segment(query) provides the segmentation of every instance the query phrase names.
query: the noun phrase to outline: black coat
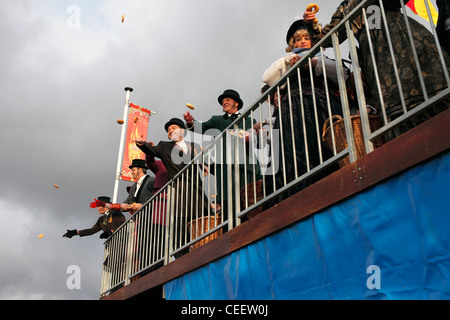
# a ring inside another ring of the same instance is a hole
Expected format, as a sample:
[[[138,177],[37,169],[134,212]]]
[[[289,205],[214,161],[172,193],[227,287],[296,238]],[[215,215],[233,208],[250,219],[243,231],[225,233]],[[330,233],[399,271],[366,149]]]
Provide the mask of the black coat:
[[[175,248],[182,246],[185,243],[187,223],[203,215],[208,215],[209,206],[208,201],[202,189],[202,182],[198,165],[193,165],[185,174],[178,177],[171,183],[172,191],[172,200],[174,204],[173,208],[169,209],[172,212],[176,231],[175,244]],[[171,180],[188,164],[201,152],[201,147],[196,143],[190,142],[186,142],[189,150],[186,154],[172,141],[160,141],[157,146],[152,146],[146,142],[141,146],[137,146],[146,154],[150,154],[161,159],[167,170],[168,179]]]

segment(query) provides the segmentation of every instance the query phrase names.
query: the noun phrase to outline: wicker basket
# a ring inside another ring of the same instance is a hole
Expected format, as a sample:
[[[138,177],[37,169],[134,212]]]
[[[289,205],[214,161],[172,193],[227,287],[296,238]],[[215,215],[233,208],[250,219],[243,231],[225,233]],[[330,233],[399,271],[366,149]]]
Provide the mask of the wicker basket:
[[[188,232],[193,234],[196,236],[191,236],[191,241],[199,237],[211,229],[215,227],[221,223],[221,218],[218,214],[217,216],[207,216],[199,218],[187,224]],[[193,250],[198,248],[221,235],[222,235],[222,229],[219,229],[210,235],[193,244],[190,248]],[[192,230],[191,228],[192,225]]]
[[[263,197],[263,180],[259,180],[254,183],[250,183],[245,187],[241,188],[240,192],[242,207],[244,209],[251,206],[255,203],[255,188],[256,190],[256,202],[260,201]],[[250,219],[254,217],[259,214],[262,210],[262,206],[259,207],[247,213],[247,218]],[[248,207],[246,204],[246,197],[248,201]],[[247,187],[247,191],[246,193],[246,189]]]
[[[337,152],[341,152],[348,147],[345,128],[344,119],[337,115],[332,117]],[[361,119],[359,115],[351,116],[351,122],[353,127],[354,141],[356,149],[357,159],[366,154],[361,123]],[[332,151],[333,149],[329,118],[324,124],[323,129],[323,134],[322,139]],[[369,120],[371,132],[375,131],[381,127],[381,116],[373,115],[369,116]],[[374,150],[383,144],[383,138],[379,137],[373,141]],[[347,156],[339,161],[340,168],[350,164],[349,156]]]

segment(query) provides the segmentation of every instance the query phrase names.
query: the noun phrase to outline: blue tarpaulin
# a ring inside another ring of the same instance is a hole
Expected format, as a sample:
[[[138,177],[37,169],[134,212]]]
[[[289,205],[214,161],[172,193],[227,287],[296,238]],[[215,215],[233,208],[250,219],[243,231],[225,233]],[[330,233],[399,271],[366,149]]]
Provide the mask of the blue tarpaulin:
[[[407,171],[350,198],[332,207],[183,276],[165,284],[166,299],[171,300],[193,299],[202,300],[221,300],[240,299],[244,300],[291,299],[450,299],[450,152]]]

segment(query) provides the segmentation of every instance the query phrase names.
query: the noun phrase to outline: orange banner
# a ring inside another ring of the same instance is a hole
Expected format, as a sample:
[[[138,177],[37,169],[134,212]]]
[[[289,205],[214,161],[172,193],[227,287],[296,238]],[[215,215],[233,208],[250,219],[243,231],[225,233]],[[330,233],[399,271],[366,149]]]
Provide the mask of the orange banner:
[[[136,137],[143,136],[146,141],[150,114],[151,111],[141,107],[132,103],[129,103],[129,112],[128,117],[127,130],[124,153],[122,165],[121,179],[127,181],[134,181],[131,174],[131,169],[129,169],[129,165],[131,165],[133,159],[145,159],[145,154],[138,148],[134,142]]]

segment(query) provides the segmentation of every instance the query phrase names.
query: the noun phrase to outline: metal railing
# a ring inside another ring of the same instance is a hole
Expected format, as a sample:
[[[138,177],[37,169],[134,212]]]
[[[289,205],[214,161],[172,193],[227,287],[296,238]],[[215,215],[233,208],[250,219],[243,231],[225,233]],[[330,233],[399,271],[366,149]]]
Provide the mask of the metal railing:
[[[196,141],[205,148],[106,241],[101,290],[103,296],[197,248],[248,219],[262,210],[286,198],[343,166],[357,160],[361,148],[367,153],[372,152],[376,147],[399,134],[393,132],[407,122],[420,123],[420,116],[429,110],[449,108],[450,82],[447,65],[448,57],[441,49],[432,24],[435,55],[434,75],[439,79],[440,88],[431,92],[427,91],[428,78],[424,77],[418,53],[415,47],[409,19],[404,15],[410,51],[414,58],[414,63],[408,66],[416,73],[420,102],[409,103],[407,95],[402,89],[401,68],[406,68],[390,38],[394,31],[389,29],[390,12],[385,10],[382,1],[378,7],[373,7],[375,0],[367,0],[359,3],[332,31],[327,34],[299,61],[265,91],[257,101],[224,131],[196,129],[215,138],[212,142]],[[400,110],[394,115],[390,113],[391,101],[386,99],[381,75],[386,69],[381,70],[373,42],[374,33],[385,35],[392,64],[390,71],[399,90]],[[363,58],[366,70],[371,69],[370,92],[366,89],[355,39],[355,25],[359,25],[359,45],[371,54]],[[378,116],[374,117],[368,114],[368,92],[380,111]],[[352,65],[346,66],[342,58],[343,40],[346,40]],[[346,132],[338,132],[338,123],[329,120],[338,117]],[[333,60],[327,59],[325,52],[328,47],[332,48]],[[378,14],[378,27],[374,29],[373,14]],[[375,117],[379,124],[376,128],[370,125]],[[357,142],[354,135],[360,135],[362,140]],[[349,78],[354,79],[354,85],[349,85]],[[361,124],[355,128],[355,119]],[[404,2],[400,1],[404,13]],[[339,143],[343,137],[345,145]]]

